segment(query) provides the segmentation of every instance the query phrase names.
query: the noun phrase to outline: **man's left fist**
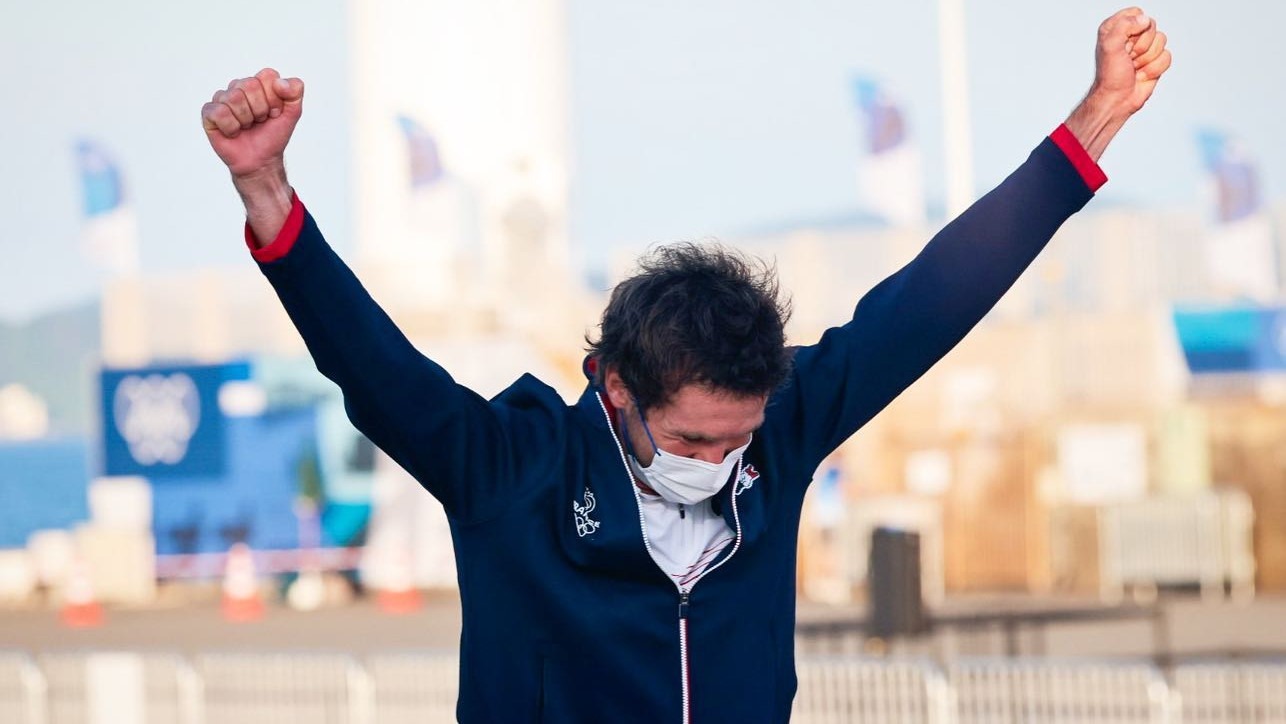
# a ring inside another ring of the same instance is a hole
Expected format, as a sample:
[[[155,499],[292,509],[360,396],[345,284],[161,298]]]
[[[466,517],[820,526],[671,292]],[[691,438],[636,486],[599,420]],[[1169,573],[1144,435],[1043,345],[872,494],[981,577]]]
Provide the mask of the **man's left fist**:
[[[1159,79],[1171,66],[1171,52],[1166,48],[1167,36],[1157,29],[1156,21],[1144,13],[1142,9],[1134,7],[1120,11],[1103,22],[1099,28],[1096,55],[1096,77],[1090,93],[1130,115],[1138,111],[1151,96]]]

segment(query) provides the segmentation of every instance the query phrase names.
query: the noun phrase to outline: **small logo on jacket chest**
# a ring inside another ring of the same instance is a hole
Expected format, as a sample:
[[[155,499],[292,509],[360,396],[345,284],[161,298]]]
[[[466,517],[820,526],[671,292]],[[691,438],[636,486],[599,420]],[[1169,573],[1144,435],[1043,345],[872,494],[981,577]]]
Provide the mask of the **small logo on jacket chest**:
[[[743,492],[751,488],[758,481],[760,474],[752,464],[748,464],[743,467],[740,475],[737,480],[734,490],[734,496],[739,496]]]
[[[593,492],[587,489],[584,494],[584,503],[580,504],[573,500],[572,503],[575,526],[579,537],[584,537],[594,533],[601,527],[601,522],[590,519],[589,514],[595,509],[596,503]]]

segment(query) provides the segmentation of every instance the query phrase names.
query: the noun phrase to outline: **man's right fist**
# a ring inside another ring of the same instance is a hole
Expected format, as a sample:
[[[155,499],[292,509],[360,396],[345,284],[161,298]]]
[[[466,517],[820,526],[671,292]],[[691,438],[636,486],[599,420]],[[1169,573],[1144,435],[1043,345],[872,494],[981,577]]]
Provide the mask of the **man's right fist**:
[[[233,80],[226,89],[215,92],[210,102],[204,105],[201,113],[204,130],[214,151],[227,166],[234,177],[252,176],[262,171],[281,166],[285,148],[302,113],[304,85],[299,78],[281,78],[275,69],[265,68],[252,77]]]

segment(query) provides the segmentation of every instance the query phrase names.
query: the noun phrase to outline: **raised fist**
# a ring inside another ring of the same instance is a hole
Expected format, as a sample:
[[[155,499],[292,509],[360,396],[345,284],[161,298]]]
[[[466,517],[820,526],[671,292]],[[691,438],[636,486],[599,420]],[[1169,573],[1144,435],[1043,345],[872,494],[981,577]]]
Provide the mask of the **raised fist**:
[[[1159,79],[1171,66],[1171,52],[1166,48],[1167,36],[1157,29],[1156,21],[1145,14],[1141,8],[1133,7],[1120,11],[1103,22],[1099,28],[1096,52],[1096,77],[1090,94],[1098,94],[1129,115],[1141,109],[1151,95]]]
[[[265,68],[252,77],[233,80],[226,89],[215,92],[210,102],[203,105],[201,114],[204,129],[214,151],[228,167],[234,178],[252,176],[259,172],[281,166],[286,146],[302,113],[304,85],[299,78],[281,78],[275,69]]]

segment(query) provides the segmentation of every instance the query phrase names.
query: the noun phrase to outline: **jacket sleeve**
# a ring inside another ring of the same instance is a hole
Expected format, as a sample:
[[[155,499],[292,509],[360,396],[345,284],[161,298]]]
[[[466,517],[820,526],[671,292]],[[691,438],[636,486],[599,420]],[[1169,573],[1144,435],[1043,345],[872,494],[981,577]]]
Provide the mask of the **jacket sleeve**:
[[[1091,182],[1054,140],[1046,138],[1027,160],[998,186],[941,230],[913,260],[862,296],[849,323],[826,331],[817,344],[797,349],[792,377],[770,404],[778,408],[772,416],[783,424],[786,439],[791,439],[804,475],[810,475],[822,459],[874,416],[948,352],[983,318],[1020,276],[1067,218],[1082,208],[1092,196]]]
[[[298,236],[265,246],[255,257],[309,350],[320,372],[341,387],[349,417],[357,428],[401,465],[444,505],[448,515],[463,523],[498,515],[530,476],[547,474],[548,459],[557,446],[561,420],[553,406],[518,394],[490,402],[455,382],[444,369],[417,351],[329,246],[312,218],[295,200],[299,221]]]

